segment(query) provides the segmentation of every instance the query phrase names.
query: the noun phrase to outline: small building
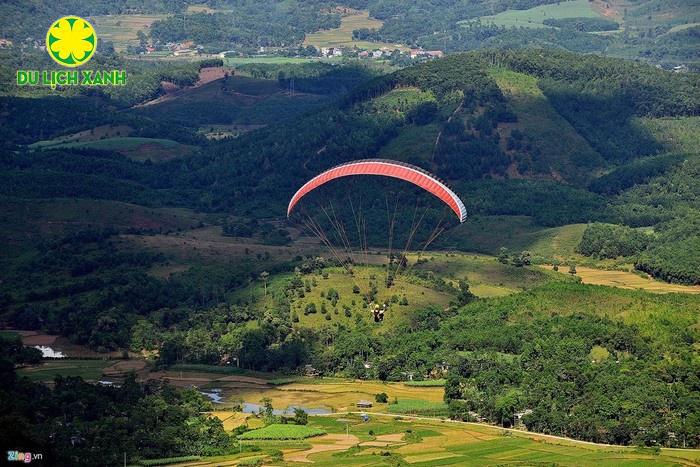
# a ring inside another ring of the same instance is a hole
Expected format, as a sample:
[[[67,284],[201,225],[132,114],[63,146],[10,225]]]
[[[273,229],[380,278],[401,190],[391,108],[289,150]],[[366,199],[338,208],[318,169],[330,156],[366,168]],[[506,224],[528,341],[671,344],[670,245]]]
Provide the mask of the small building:
[[[373,405],[371,401],[365,400],[359,400],[356,405],[358,408],[365,409],[371,408]]]
[[[305,376],[310,377],[315,377],[320,375],[320,373],[311,365],[307,364],[304,368],[304,372]]]
[[[518,412],[514,414],[514,422],[515,427],[519,427],[520,428],[524,427],[523,417],[524,417],[533,413],[533,409],[525,409],[524,411]]]

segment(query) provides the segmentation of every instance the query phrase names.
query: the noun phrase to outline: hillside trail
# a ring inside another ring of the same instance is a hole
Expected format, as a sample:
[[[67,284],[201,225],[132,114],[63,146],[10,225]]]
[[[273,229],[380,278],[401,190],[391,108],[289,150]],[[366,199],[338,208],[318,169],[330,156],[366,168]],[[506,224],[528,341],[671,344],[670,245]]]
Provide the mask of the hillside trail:
[[[431,170],[435,171],[435,157],[437,150],[443,132],[442,128],[438,133],[434,145],[433,151],[431,157]],[[455,116],[460,112],[463,107],[463,99],[458,106],[450,116],[447,121],[449,124]]]

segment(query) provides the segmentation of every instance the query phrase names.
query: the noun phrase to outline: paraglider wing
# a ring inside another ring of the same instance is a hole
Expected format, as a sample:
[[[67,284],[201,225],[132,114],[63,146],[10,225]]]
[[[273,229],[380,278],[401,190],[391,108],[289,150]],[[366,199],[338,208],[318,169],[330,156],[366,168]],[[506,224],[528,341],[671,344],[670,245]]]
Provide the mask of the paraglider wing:
[[[295,194],[289,202],[287,213],[289,217],[297,203],[308,193],[330,181],[343,177],[359,175],[371,175],[397,178],[411,183],[429,192],[448,205],[457,216],[461,223],[465,221],[467,216],[465,206],[459,197],[441,181],[426,171],[418,167],[405,163],[382,159],[365,159],[346,163],[332,168],[318,175],[304,184]]]

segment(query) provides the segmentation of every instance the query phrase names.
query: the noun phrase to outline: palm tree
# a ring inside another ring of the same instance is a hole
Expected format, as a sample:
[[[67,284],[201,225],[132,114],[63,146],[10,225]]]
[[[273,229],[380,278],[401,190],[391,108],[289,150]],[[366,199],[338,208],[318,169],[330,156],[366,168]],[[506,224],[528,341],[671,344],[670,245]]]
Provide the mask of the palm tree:
[[[264,282],[264,294],[266,297],[266,283],[269,276],[269,273],[265,271],[264,271],[260,273],[260,277],[263,282]]]

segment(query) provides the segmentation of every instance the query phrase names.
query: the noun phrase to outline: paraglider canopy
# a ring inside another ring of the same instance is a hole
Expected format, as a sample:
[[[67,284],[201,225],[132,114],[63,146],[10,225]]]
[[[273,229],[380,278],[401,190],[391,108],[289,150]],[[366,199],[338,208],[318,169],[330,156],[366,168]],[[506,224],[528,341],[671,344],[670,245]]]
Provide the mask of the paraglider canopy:
[[[364,159],[345,163],[332,168],[318,175],[307,182],[297,191],[290,201],[287,210],[287,216],[289,217],[297,204],[306,194],[331,181],[339,178],[358,175],[370,175],[390,177],[400,179],[413,184],[429,192],[448,205],[462,224],[466,219],[467,215],[465,205],[458,196],[441,181],[437,177],[418,167],[410,164],[383,159]]]

